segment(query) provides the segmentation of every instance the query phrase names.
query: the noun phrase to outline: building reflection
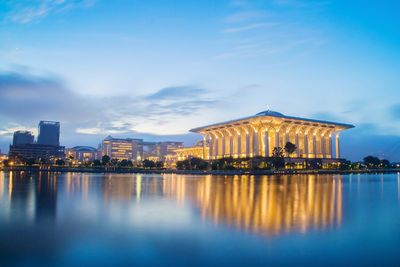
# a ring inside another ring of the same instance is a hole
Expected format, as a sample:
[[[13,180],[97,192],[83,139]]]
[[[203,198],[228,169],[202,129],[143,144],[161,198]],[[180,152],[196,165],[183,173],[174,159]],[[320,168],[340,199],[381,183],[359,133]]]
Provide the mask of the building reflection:
[[[32,174],[23,171],[17,172],[0,173],[0,199],[4,205],[1,213],[8,219],[26,220],[28,222],[37,222],[44,219],[47,220],[53,220],[56,218],[57,208],[57,176],[54,174],[44,172],[40,173],[33,177]]]
[[[340,225],[342,218],[342,180],[340,176],[301,176],[257,177],[251,176],[219,177],[206,176],[202,178],[196,178],[195,187],[192,183],[188,183],[186,178],[174,175],[163,181],[164,193],[170,197],[174,197],[180,203],[184,203],[189,197],[198,207],[203,219],[210,220],[215,223],[229,225],[244,230],[271,235],[292,231],[305,232],[310,229],[334,227]]]
[[[60,209],[61,214],[69,207],[74,213],[78,204],[80,208],[87,203],[85,212],[91,210],[106,211],[114,209],[115,205],[106,205],[111,202],[122,202],[127,203],[129,208],[131,204],[139,203],[149,198],[163,198],[176,201],[178,206],[195,207],[195,212],[206,222],[210,222],[220,225],[233,227],[241,230],[269,235],[276,235],[288,232],[306,232],[312,229],[325,229],[339,226],[342,221],[342,176],[326,175],[321,176],[309,175],[277,176],[190,176],[170,174],[166,174],[161,177],[157,175],[149,175],[85,174],[81,173],[77,174],[68,173],[62,176],[49,173],[40,173],[35,176],[25,173],[11,172],[7,174],[0,173],[0,198],[3,202],[3,209],[0,213],[8,217],[21,219],[26,218],[30,221],[39,221],[45,219],[55,219],[57,215],[57,201],[62,201]],[[121,213],[132,209],[126,210],[122,209]]]

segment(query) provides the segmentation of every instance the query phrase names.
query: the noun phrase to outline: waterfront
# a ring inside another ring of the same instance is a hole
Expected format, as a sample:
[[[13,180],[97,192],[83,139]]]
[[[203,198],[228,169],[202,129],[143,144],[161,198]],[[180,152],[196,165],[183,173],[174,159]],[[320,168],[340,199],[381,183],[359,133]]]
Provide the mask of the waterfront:
[[[313,266],[325,265],[338,266],[398,266],[400,259],[397,248],[400,244],[400,174],[392,174],[246,176],[231,176],[152,174],[51,173],[41,172],[0,172],[0,266],[177,266],[245,266],[288,265]]]

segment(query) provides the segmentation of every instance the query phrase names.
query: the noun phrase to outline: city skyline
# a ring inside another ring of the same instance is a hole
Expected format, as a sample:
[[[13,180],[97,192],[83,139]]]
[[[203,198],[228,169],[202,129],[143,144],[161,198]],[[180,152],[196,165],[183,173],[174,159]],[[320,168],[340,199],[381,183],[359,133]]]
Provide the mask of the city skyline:
[[[290,115],[351,123],[358,127],[343,134],[343,156],[352,160],[360,160],[369,153],[395,161],[400,160],[400,127],[398,123],[400,113],[398,72],[400,59],[398,48],[400,37],[398,33],[399,21],[395,19],[399,5],[396,1],[388,1],[384,4],[359,2],[282,0],[260,1],[178,1],[171,3],[159,1],[119,3],[109,3],[100,0],[80,1],[43,1],[4,2],[0,4],[0,90],[0,149],[5,152],[12,141],[12,133],[17,130],[35,130],[38,120],[59,120],[62,125],[61,143],[66,146],[85,145],[95,146],[108,135],[156,140],[170,140],[183,141],[188,145],[194,144],[201,137],[187,132],[192,128],[249,115],[269,108]]]

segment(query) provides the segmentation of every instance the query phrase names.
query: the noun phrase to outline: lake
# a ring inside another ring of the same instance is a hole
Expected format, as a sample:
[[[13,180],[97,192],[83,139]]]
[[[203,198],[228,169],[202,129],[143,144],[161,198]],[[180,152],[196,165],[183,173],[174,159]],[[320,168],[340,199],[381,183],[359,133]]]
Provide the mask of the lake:
[[[0,266],[203,266],[400,266],[400,174],[338,175],[227,176],[195,175],[52,173],[0,172]]]

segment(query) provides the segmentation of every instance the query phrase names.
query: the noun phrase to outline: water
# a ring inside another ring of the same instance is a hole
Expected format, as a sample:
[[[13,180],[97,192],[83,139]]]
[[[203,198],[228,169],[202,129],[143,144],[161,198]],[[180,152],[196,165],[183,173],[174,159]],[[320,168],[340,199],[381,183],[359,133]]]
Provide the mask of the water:
[[[98,174],[8,173],[0,172],[0,266],[193,266],[400,266],[400,175],[346,175],[240,176],[141,175],[127,174]]]

